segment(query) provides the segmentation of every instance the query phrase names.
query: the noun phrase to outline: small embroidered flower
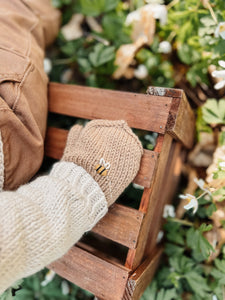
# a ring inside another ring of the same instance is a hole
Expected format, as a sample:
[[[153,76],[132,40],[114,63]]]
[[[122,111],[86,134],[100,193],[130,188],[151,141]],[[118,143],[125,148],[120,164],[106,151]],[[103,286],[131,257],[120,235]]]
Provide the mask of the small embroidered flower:
[[[193,213],[195,214],[198,208],[198,202],[196,198],[195,196],[194,198],[194,196],[190,194],[185,194],[187,195],[180,195],[179,198],[184,199],[188,201],[188,204],[183,207],[187,210],[188,210],[192,208],[194,208]]]
[[[167,218],[169,217],[174,218],[175,216],[175,209],[173,205],[165,205],[164,208],[163,214],[163,218]]]
[[[172,47],[170,43],[167,41],[163,41],[161,42],[160,42],[158,50],[159,53],[162,53],[167,54],[171,52],[172,51]]]
[[[145,65],[141,64],[140,64],[136,70],[134,72],[134,76],[139,79],[143,79],[147,77],[148,75],[148,70]]]
[[[110,165],[109,161],[107,164],[103,158],[101,158],[99,163],[100,164],[96,165],[95,169],[98,174],[102,176],[107,176],[108,172],[109,168],[110,170]]]
[[[45,276],[45,279],[41,282],[41,286],[45,286],[52,281],[54,277],[56,274],[54,271],[50,270],[49,270]]]
[[[216,70],[212,72],[212,76],[217,78],[224,79],[220,81],[214,85],[214,89],[218,90],[224,87],[225,85],[225,70]],[[221,60],[219,62],[218,60],[218,64],[222,67],[225,68],[225,61]]]
[[[216,38],[217,37],[218,39],[219,35],[222,39],[225,39],[225,22],[220,22],[217,27],[214,34]]]
[[[208,187],[207,186],[207,185],[203,179],[200,179],[194,178],[194,182],[198,185],[198,187],[206,193],[210,195],[211,195],[211,193]]]

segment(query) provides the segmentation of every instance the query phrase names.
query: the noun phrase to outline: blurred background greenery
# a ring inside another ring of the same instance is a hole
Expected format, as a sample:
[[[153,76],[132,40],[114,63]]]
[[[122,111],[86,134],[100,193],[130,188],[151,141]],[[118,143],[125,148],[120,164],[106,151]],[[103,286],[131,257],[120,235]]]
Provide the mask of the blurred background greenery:
[[[192,107],[196,110],[197,120],[196,143],[201,151],[194,150],[189,161],[197,176],[206,175],[206,168],[212,161],[213,150],[224,145],[225,106],[222,99],[225,91],[225,61],[225,2],[221,0],[126,0],[52,0],[54,6],[62,11],[62,26],[56,41],[46,52],[45,67],[51,81],[144,93],[149,85],[184,89]],[[164,217],[167,221],[164,228],[165,253],[160,267],[152,283],[144,293],[142,300],[203,299],[208,300],[225,299],[225,249],[224,244],[225,220],[221,220],[220,224],[216,227],[212,216],[221,209],[212,194],[201,196],[200,189],[192,188],[195,197],[200,196],[196,215],[189,211],[183,213],[179,220],[175,218],[175,210],[180,206],[177,200]],[[24,280],[21,289],[12,295],[11,290],[4,294],[0,299],[43,300],[68,299],[84,300],[93,299],[93,295],[68,282],[51,272],[43,271]],[[146,132],[141,139],[146,149],[154,149],[156,135]],[[130,186],[126,192],[127,196],[135,207],[136,193],[141,193],[137,186]],[[199,153],[204,156],[208,150],[210,155],[204,157],[204,163],[200,164]],[[223,202],[225,193],[223,189],[219,193],[221,197],[219,203]],[[225,177],[225,173],[221,168],[216,176]],[[189,183],[190,171],[187,172],[184,183]],[[211,150],[207,148],[210,143],[213,139]],[[71,126],[74,120],[70,120],[67,127]],[[221,234],[218,238],[218,228]],[[213,239],[211,233],[217,237]],[[181,189],[186,188],[182,184]]]

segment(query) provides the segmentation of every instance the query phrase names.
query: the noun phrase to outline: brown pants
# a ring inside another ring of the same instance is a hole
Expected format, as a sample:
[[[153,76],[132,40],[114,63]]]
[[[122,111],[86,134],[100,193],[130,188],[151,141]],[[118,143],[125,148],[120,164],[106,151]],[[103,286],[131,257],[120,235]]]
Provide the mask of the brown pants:
[[[43,142],[46,128],[47,108],[47,88],[48,80],[43,68],[44,49],[55,38],[59,28],[60,20],[60,13],[51,7],[50,0],[0,0],[0,131],[3,145],[4,163],[4,190],[13,189],[26,182],[33,176],[40,166],[43,158]]]

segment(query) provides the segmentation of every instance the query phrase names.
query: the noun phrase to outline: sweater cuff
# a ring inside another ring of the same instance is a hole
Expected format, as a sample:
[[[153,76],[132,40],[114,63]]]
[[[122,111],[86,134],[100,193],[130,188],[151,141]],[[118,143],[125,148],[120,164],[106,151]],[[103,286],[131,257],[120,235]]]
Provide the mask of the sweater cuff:
[[[3,189],[4,183],[4,160],[3,145],[1,134],[1,131],[0,133],[0,193]]]
[[[108,205],[104,194],[98,184],[86,170],[80,166],[79,166],[72,162],[60,161],[54,165],[51,171],[50,176],[59,179],[72,186],[72,188],[76,190],[76,193],[79,193],[81,199],[85,199],[86,203],[86,210],[88,217],[89,221],[89,225],[86,231],[91,230],[103,216],[107,213],[108,209]]]

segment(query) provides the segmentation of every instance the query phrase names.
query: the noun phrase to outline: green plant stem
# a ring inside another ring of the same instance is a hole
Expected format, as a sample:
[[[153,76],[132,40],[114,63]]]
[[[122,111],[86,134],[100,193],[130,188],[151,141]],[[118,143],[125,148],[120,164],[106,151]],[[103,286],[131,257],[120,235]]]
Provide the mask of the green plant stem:
[[[169,221],[178,223],[189,226],[193,226],[195,225],[191,222],[184,220],[183,220],[176,218],[170,218]]]
[[[167,5],[167,10],[171,9],[172,7],[179,3],[180,0],[174,0]]]
[[[218,21],[214,12],[211,5],[210,4],[208,0],[206,5],[209,10],[212,17],[216,24],[218,24]]]

